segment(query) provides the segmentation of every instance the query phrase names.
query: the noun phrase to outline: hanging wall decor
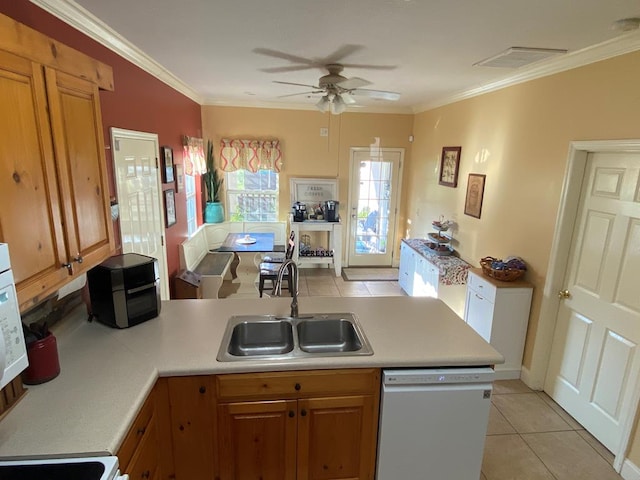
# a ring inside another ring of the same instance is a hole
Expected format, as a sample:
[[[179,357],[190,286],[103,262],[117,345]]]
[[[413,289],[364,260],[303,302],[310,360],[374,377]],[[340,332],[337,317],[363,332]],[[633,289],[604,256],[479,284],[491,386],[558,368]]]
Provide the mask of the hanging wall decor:
[[[174,168],[173,159],[173,152],[171,148],[167,146],[161,147],[162,167],[163,183],[169,183],[174,182],[174,175],[173,166]]]
[[[483,198],[486,175],[482,174],[469,174],[466,194],[464,214],[479,218],[481,217]]]
[[[442,185],[455,188],[457,187],[459,167],[461,152],[461,147],[443,147],[442,152],[440,167],[439,184]]]

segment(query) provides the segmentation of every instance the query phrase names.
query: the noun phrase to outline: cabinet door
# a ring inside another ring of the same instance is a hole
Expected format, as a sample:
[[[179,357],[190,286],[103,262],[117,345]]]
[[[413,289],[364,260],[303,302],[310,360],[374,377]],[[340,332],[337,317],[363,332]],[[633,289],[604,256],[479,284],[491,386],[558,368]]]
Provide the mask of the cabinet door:
[[[109,195],[98,88],[89,82],[46,67],[46,81],[59,185],[60,185],[67,245],[67,252],[73,273],[78,273],[89,269],[108,257],[114,249],[112,222],[110,214]]]
[[[214,422],[213,415],[215,403],[213,396],[212,379],[208,376],[191,376],[187,377],[172,377],[168,379],[169,398],[171,417],[175,474],[177,479],[204,480],[212,480],[215,462],[214,441]]]
[[[50,293],[56,285],[68,280],[69,272],[62,266],[66,261],[59,192],[56,180],[56,174],[43,73],[40,66],[29,61],[0,51],[0,53],[0,151],[0,242],[8,243],[16,283],[18,299],[22,310],[26,301],[43,293]]]
[[[468,287],[465,312],[465,321],[479,334],[488,342],[491,342],[491,336],[493,324],[494,304],[490,302],[480,294]]]
[[[416,266],[416,255],[412,248],[402,242],[401,249],[401,254],[399,270],[399,283],[408,295],[413,295],[414,287],[414,278]]]
[[[304,399],[298,401],[298,480],[373,479],[375,460],[377,420],[377,404],[373,395]]]
[[[219,476],[215,477],[224,480],[243,480],[250,479],[273,480],[296,480],[296,441],[297,403],[294,399],[281,401],[245,402],[222,404],[218,405],[218,425]]]
[[[149,480],[159,475],[158,462],[158,452],[157,429],[154,417],[148,427],[137,451],[125,472],[129,474],[130,480]]]

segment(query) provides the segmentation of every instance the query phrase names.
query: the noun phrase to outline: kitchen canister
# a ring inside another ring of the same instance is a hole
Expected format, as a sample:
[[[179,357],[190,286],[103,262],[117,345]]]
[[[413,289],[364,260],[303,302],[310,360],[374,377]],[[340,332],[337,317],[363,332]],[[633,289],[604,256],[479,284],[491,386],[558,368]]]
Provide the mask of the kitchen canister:
[[[23,383],[30,385],[40,384],[51,380],[58,376],[60,369],[56,338],[50,331],[45,337],[28,344],[27,349],[27,354],[29,362],[29,366],[24,372],[22,376]]]

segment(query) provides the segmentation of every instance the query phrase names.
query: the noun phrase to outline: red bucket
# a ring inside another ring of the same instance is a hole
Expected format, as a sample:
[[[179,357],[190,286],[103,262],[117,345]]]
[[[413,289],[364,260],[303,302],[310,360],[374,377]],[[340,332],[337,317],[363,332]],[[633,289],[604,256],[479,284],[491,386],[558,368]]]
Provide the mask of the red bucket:
[[[22,379],[25,384],[32,385],[44,383],[58,376],[60,369],[56,339],[54,335],[50,333],[45,337],[32,343],[27,346],[27,353],[29,365],[22,375]]]

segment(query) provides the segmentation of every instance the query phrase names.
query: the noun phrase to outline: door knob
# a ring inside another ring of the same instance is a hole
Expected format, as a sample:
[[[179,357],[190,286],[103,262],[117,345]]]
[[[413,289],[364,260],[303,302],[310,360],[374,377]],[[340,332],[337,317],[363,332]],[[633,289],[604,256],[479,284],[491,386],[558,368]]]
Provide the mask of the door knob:
[[[570,291],[565,289],[566,290],[560,290],[558,293],[558,298],[563,299],[567,299],[571,298],[571,294]]]

